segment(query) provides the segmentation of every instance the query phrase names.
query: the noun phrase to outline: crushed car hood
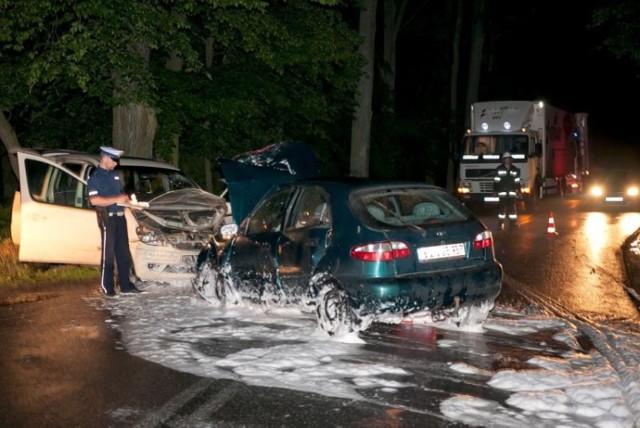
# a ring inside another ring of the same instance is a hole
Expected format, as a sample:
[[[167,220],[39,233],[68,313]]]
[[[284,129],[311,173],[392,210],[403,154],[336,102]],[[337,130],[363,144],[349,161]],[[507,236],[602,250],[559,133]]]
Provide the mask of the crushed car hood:
[[[227,207],[225,199],[200,189],[189,188],[172,191],[159,196],[149,202],[149,207],[143,210],[135,210],[134,215],[137,221],[142,225],[167,231],[169,230],[189,232],[200,232],[215,233],[223,221],[227,211]]]

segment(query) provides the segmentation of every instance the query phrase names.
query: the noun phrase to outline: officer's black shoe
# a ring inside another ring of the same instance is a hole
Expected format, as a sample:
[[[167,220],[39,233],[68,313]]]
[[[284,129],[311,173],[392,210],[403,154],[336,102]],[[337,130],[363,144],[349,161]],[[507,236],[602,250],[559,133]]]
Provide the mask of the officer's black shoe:
[[[139,289],[132,285],[130,286],[132,287],[124,290],[121,290],[121,294],[136,294],[143,293],[144,291]]]
[[[118,295],[114,292],[108,292],[103,294],[105,294],[105,297],[110,298],[116,297]]]

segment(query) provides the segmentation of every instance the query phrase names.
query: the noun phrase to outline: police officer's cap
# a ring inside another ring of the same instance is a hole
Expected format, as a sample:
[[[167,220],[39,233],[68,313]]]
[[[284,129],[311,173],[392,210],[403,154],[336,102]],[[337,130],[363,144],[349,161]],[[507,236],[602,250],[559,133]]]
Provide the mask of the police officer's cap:
[[[116,149],[116,148],[106,146],[102,146],[100,147],[101,155],[107,156],[116,161],[118,161],[120,157],[124,152],[124,151]]]
[[[502,155],[502,159],[508,158],[512,158],[512,156],[510,152],[506,152]]]

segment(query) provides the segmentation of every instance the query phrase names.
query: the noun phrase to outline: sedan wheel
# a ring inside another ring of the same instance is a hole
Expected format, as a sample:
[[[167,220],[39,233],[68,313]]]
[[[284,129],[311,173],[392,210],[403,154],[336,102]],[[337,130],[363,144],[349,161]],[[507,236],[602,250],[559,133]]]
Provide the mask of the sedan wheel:
[[[192,281],[192,285],[197,294],[206,301],[216,306],[224,306],[228,304],[236,305],[240,303],[240,297],[238,292],[226,270],[222,269],[217,266],[214,267],[212,262],[209,260],[203,264],[198,273],[196,278]]]
[[[347,294],[334,283],[330,283],[323,286],[317,298],[317,306],[316,311],[318,326],[329,335],[337,335],[356,331],[358,324],[358,318],[350,304]]]

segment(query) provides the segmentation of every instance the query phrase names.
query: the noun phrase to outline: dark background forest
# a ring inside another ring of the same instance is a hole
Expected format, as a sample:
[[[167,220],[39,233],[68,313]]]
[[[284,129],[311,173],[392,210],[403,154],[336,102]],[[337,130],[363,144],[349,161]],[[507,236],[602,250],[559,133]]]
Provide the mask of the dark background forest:
[[[214,159],[260,148],[274,141],[304,141],[312,145],[328,174],[353,174],[354,170],[371,177],[428,180],[451,189],[458,144],[466,126],[469,103],[479,100],[512,99],[541,99],[569,111],[590,113],[592,147],[632,143],[637,109],[640,54],[640,7],[635,1],[517,2],[498,0],[458,1],[378,0],[290,0],[286,1],[136,0],[128,2],[51,0],[47,1],[0,1],[0,132],[3,178],[2,201],[11,198],[12,175],[6,156],[10,147],[61,148],[96,152],[102,144],[122,148],[130,155],[162,159],[176,164],[208,190],[221,191]],[[365,170],[353,167],[363,157]],[[369,22],[365,12],[375,12]]]

